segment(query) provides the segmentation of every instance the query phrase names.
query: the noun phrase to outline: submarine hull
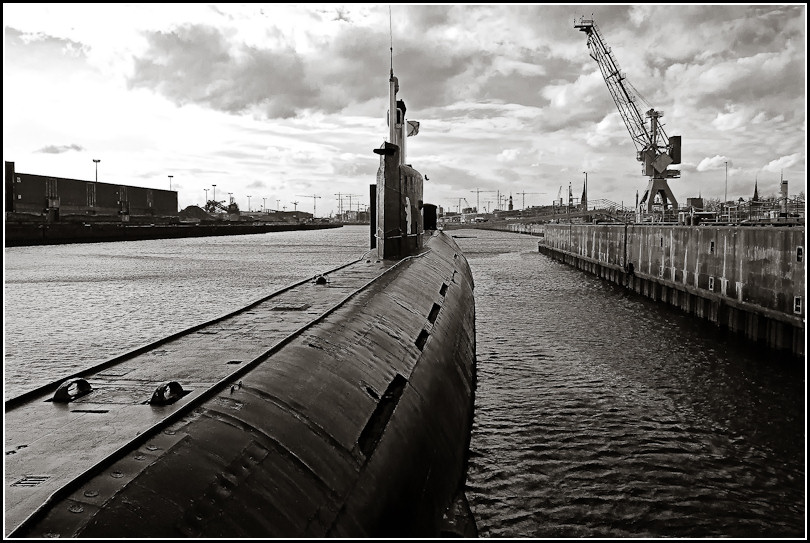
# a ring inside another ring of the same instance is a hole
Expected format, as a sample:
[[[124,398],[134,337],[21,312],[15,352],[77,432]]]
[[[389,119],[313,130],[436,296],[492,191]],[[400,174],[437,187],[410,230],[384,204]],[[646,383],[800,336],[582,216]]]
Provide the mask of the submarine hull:
[[[475,315],[472,276],[467,262],[450,236],[434,231],[421,252],[391,264],[361,288],[346,288],[345,298],[279,343],[278,347],[241,373],[235,373],[209,392],[184,405],[185,397],[170,405],[172,415],[116,446],[115,452],[80,470],[12,531],[12,537],[427,537],[457,532],[449,517],[463,495],[475,389]],[[327,277],[323,290],[341,289],[341,279]],[[354,267],[379,265],[370,258]],[[474,535],[474,521],[463,535]],[[192,376],[185,386],[195,388]],[[136,408],[163,409],[139,404]]]
[[[5,521],[11,537],[151,538],[422,537],[478,535],[464,493],[476,385],[474,285],[470,267],[453,239],[442,231],[425,230],[423,213],[433,214],[423,201],[423,176],[404,161],[404,145],[409,134],[404,101],[395,99],[399,85],[392,68],[389,75],[390,139],[374,151],[381,158],[374,194],[376,220],[370,222],[372,249],[365,257],[272,294],[245,307],[6,402]]]

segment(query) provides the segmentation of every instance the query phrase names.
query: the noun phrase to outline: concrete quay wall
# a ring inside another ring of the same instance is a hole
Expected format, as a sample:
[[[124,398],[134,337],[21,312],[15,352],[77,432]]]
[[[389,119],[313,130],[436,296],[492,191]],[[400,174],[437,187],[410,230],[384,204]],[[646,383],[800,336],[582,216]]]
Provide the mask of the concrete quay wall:
[[[805,236],[803,227],[771,227],[715,226],[550,224],[534,225],[512,224],[508,230],[539,236],[538,248],[540,252],[633,290],[650,298],[668,303],[774,349],[804,357],[805,345],[805,287],[806,267],[804,254]]]

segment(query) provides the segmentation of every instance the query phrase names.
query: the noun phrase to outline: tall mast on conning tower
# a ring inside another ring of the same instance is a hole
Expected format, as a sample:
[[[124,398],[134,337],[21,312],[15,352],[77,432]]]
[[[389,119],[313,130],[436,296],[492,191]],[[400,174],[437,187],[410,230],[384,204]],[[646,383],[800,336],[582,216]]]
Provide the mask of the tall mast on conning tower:
[[[399,145],[397,130],[397,112],[396,95],[398,91],[398,79],[394,76],[393,65],[393,38],[392,33],[391,10],[389,6],[389,24],[390,46],[390,65],[389,88],[389,142],[395,145]]]

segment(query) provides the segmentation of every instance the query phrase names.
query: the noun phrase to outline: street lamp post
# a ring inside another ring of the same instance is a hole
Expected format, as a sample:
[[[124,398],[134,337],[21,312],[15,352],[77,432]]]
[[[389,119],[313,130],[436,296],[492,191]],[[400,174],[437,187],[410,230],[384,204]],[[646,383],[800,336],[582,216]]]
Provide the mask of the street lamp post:
[[[96,193],[97,189],[98,175],[98,164],[100,161],[100,159],[93,159],[95,167],[95,182],[92,188],[92,193],[90,198],[88,204],[91,208],[91,211],[94,215],[96,212],[96,199],[97,195]]]
[[[204,191],[206,195],[205,200],[205,204],[206,206],[208,202],[208,198],[207,194],[209,189],[205,188]]]
[[[250,205],[251,196],[249,195],[247,196],[248,200],[248,212],[251,212],[251,203]]]
[[[263,211],[266,212],[266,197],[264,197],[263,200]]]
[[[216,200],[216,184],[213,184],[213,196],[212,198],[215,202]]]
[[[170,187],[170,190],[172,190],[172,181],[173,175],[168,175]]]

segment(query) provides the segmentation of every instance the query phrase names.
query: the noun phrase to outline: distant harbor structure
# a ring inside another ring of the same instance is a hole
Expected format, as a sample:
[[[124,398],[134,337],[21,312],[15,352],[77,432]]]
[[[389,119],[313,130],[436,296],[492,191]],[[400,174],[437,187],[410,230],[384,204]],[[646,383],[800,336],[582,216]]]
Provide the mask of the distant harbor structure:
[[[178,206],[177,191],[146,188],[129,185],[106,183],[24,173],[16,171],[14,162],[5,161],[5,211],[13,216],[6,219],[33,220],[44,215],[49,222],[55,222],[68,215],[80,215],[84,218],[102,216],[125,222],[132,217],[166,218],[178,216]]]
[[[291,230],[335,228],[342,224],[314,220],[312,214],[304,211],[277,211],[247,212],[241,211],[232,196],[229,204],[209,199],[204,208],[192,205],[178,212],[178,192],[174,191],[16,172],[15,162],[5,161],[5,246],[17,246],[140,240],[251,234]]]

